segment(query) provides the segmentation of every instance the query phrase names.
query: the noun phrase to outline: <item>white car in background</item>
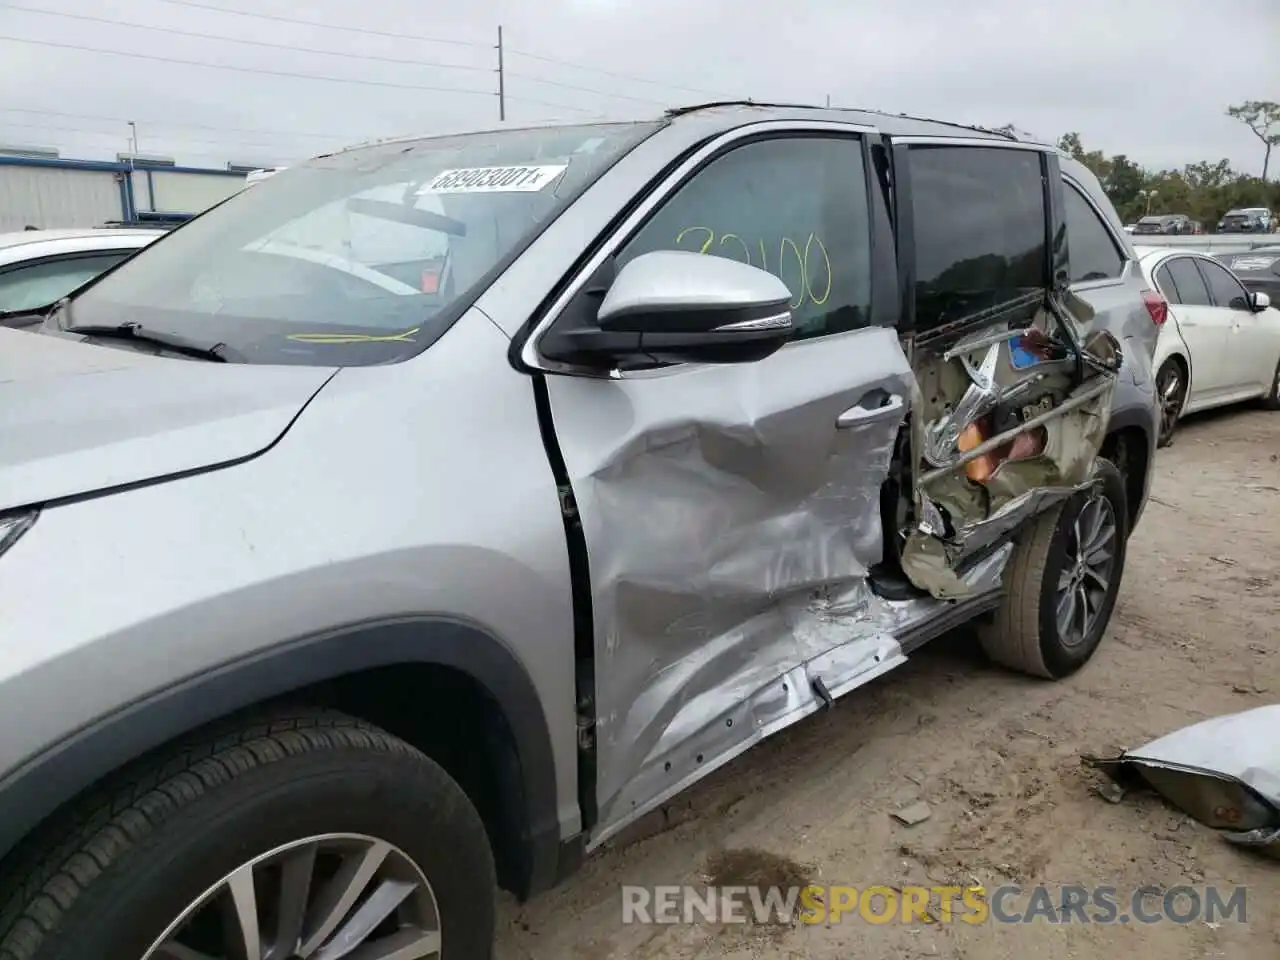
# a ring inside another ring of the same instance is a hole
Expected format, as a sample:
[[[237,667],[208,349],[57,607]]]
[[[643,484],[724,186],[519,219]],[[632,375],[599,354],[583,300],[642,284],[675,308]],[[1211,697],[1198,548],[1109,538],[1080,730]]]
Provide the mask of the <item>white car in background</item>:
[[[48,310],[61,299],[165,233],[161,228],[85,228],[81,229],[33,230],[0,234],[0,326],[24,327],[37,325]]]
[[[1168,301],[1168,316],[1161,329],[1153,361],[1161,413],[1159,446],[1169,445],[1181,416],[1258,398],[1269,409],[1280,409],[1280,314],[1265,293],[1248,291],[1234,274],[1212,256],[1188,249],[1138,246],[1139,260],[1148,282]]]

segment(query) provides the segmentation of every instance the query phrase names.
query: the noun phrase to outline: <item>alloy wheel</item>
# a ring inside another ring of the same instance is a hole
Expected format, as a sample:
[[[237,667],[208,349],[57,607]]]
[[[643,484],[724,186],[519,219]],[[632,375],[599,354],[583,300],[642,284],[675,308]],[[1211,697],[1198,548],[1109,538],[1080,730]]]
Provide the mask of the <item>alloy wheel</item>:
[[[423,872],[406,854],[387,842],[355,834],[334,834],[307,838],[279,847],[237,868],[203,893],[176,918],[141,960],[341,960],[433,960],[441,954],[441,925],[435,896]]]
[[[1185,384],[1179,367],[1173,363],[1168,363],[1161,369],[1156,386],[1160,413],[1159,437],[1161,445],[1167,444],[1175,431],[1182,409],[1185,392]]]
[[[1070,531],[1057,588],[1056,618],[1059,637],[1064,646],[1077,647],[1086,641],[1106,601],[1114,572],[1118,526],[1114,509],[1110,500],[1099,491],[1095,491],[1079,512]]]

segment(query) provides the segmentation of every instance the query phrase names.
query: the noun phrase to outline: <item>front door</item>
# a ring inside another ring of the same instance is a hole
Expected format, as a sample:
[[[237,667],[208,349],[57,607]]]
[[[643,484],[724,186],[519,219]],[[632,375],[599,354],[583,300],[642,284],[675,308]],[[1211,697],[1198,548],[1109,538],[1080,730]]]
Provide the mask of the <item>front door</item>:
[[[1269,386],[1274,372],[1272,338],[1252,308],[1249,295],[1242,284],[1226,267],[1206,258],[1198,258],[1197,263],[1225,329],[1224,342],[1224,389],[1231,394],[1248,395],[1260,392]]]
[[[594,610],[598,822],[592,839],[595,844],[760,739],[818,709],[820,691],[835,694],[900,662],[900,653],[873,618],[864,576],[883,554],[879,496],[910,397],[911,372],[894,328],[872,325],[870,198],[859,136],[799,129],[741,143],[718,155],[675,190],[631,236],[614,240],[617,266],[654,249],[679,249],[744,260],[779,275],[792,290],[796,339],[763,362],[720,366],[673,365],[602,378],[553,373],[547,377],[551,413],[586,539]],[[887,285],[876,296],[897,296]]]

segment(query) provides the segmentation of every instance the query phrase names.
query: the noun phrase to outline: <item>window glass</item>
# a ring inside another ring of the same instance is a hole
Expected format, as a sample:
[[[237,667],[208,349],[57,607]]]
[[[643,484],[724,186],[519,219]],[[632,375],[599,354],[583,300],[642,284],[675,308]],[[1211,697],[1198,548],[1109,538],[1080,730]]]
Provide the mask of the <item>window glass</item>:
[[[870,236],[865,176],[860,142],[849,138],[795,137],[754,142],[736,149],[712,162],[678,190],[617,256],[619,268],[638,255],[658,250],[687,250],[743,261],[779,276],[792,292],[791,305],[797,338],[821,336],[865,326],[870,320]]]
[[[1212,305],[1207,287],[1192,259],[1185,257],[1181,257],[1168,262],[1166,266],[1177,288],[1180,303],[1187,305],[1196,305],[1207,306]]]
[[[1064,186],[1064,211],[1068,234],[1068,247],[1070,262],[1070,281],[1079,282],[1118,278],[1123,270],[1124,258],[1107,228],[1094,209],[1077,188],[1067,182]]]
[[[117,263],[134,251],[128,250],[99,255],[47,261],[0,272],[0,312],[37,310],[51,305]]]
[[[77,324],[106,325],[135,321],[152,330],[210,344],[221,342],[247,362],[351,366],[400,361],[426,348],[492,280],[494,271],[548,226],[611,165],[662,126],[657,123],[530,127],[379,143],[320,156],[257,182],[155,243],[78,297],[71,310]]]
[[[1023,149],[958,147],[925,147],[912,149],[909,162],[916,252],[916,326],[921,333],[1045,287],[1047,274],[1046,221],[1040,153]]]
[[[1156,285],[1159,290],[1170,303],[1182,303],[1179,291],[1170,273],[1168,263],[1161,265],[1155,272],[1154,277]]]
[[[1237,309],[1247,309],[1248,303],[1243,287],[1227,269],[1217,263],[1207,260],[1198,260],[1197,263],[1206,281],[1214,303],[1219,307]]]

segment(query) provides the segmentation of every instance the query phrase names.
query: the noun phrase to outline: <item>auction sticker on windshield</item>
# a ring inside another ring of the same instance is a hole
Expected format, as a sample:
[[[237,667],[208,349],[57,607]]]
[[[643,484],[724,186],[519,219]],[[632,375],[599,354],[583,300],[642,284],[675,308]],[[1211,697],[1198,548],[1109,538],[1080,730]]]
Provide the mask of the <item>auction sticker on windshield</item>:
[[[536,192],[548,185],[567,168],[568,164],[466,168],[443,171],[418,191],[419,195],[500,192]]]

